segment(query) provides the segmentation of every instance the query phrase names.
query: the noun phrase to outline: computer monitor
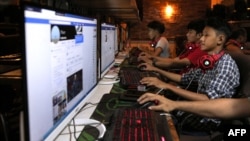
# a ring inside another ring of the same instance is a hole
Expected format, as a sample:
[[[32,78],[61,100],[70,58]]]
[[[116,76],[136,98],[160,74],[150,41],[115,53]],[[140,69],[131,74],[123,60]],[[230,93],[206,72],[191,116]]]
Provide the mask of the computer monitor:
[[[105,75],[110,68],[114,65],[115,59],[115,33],[116,29],[115,25],[105,23],[101,23],[101,54],[101,78]]]
[[[24,23],[23,27],[24,45],[24,57],[23,74],[25,94],[25,110],[24,112],[25,140],[33,141],[44,140],[54,140],[57,136],[66,126],[70,121],[79,111],[85,103],[88,95],[90,94],[97,84],[98,79],[97,60],[97,41],[96,37],[97,21],[95,18],[90,18],[70,13],[39,6],[28,4],[23,4],[22,7]]]
[[[115,49],[115,54],[116,56],[119,52],[119,29],[117,26],[115,29],[115,38],[114,43],[115,41],[115,47],[114,45]]]

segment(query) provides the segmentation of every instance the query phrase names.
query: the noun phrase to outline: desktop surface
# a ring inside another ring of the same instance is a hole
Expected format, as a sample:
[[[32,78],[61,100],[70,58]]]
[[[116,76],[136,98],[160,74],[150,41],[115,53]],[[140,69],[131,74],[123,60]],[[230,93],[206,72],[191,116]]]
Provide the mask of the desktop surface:
[[[121,87],[119,83],[114,83],[116,84],[112,84],[106,85],[98,84],[95,89],[96,89],[88,98],[86,104],[82,109],[80,113],[74,118],[77,119],[87,119],[85,118],[93,119],[99,121],[104,124],[108,128],[109,128],[112,118],[113,114],[117,109],[121,109],[130,107],[134,107],[136,105],[136,101],[134,100],[125,100],[121,99],[121,95],[127,92],[127,90]],[[75,133],[71,132],[71,138],[73,138],[73,134],[77,135],[76,136],[75,140],[81,141],[85,141],[96,140],[98,136],[99,133],[97,129],[96,129],[91,126],[84,126]],[[179,141],[179,137],[178,136],[173,122],[171,118],[172,117],[167,116],[167,122],[171,136],[173,140],[174,141]],[[56,140],[57,141],[65,141],[69,139],[69,128],[67,127],[66,126],[64,132],[61,133]],[[128,66],[127,60],[125,58],[119,66],[120,67]],[[75,131],[71,127],[71,131]]]
[[[117,84],[109,85],[97,85],[93,94],[89,95],[89,96],[86,103],[89,103],[84,107],[82,108],[80,113],[74,118],[77,119],[93,119],[99,121],[107,126],[107,128],[110,123],[110,120],[114,111],[119,108],[124,108],[131,107],[135,106],[135,101],[131,101],[121,100],[120,98],[120,94],[126,92],[126,90],[120,87],[118,82]],[[78,127],[77,125],[77,132],[73,133],[74,129],[72,126],[71,131],[71,138],[73,138],[73,134],[76,134],[76,139],[74,140],[83,141],[89,141],[97,139],[97,137],[99,133],[97,129],[92,127],[93,126],[86,126]],[[174,141],[178,141],[179,139],[173,122],[171,118],[167,116],[167,123],[169,127],[171,136],[172,137]],[[69,131],[68,127],[65,127],[65,131],[60,134],[56,140],[57,141],[65,141],[69,139]]]
[[[108,93],[106,94],[104,94],[98,104],[94,111],[90,117],[90,119],[94,119],[99,121],[105,124],[106,128],[108,129],[112,128],[110,126],[114,123],[112,123],[114,120],[113,114],[118,110],[116,109],[122,109],[131,108],[135,109],[137,107],[134,107],[135,103],[136,102],[126,101],[120,100],[119,95],[120,94]],[[86,126],[82,131],[79,136],[78,139],[78,141],[89,140],[96,139],[96,138],[98,135],[98,133],[96,129],[93,129],[93,127]],[[170,139],[174,141],[178,140],[178,136],[176,132],[175,127],[171,118],[166,116],[166,119],[169,132],[168,139]]]

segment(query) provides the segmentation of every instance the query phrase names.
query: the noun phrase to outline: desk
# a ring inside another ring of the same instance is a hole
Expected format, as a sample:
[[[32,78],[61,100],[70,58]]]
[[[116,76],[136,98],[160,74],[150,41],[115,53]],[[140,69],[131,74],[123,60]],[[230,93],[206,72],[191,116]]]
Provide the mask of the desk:
[[[112,89],[115,86],[112,84],[106,85],[98,84],[91,94],[85,99],[87,99],[86,102],[89,102],[93,104],[98,103],[103,96],[105,94],[110,93]],[[96,109],[97,105],[87,105],[87,106],[83,108],[79,114],[75,116],[75,119],[79,119],[90,118],[95,109]],[[73,127],[65,127],[65,128],[62,132],[57,138],[56,141],[75,141],[74,135],[71,134],[71,137],[69,137],[69,128],[72,132],[73,131]],[[173,141],[179,141],[179,138],[174,125],[171,117],[169,116],[166,117],[169,125],[171,134],[173,139]],[[77,136],[75,137],[79,137],[84,126],[77,126],[75,130],[76,131],[75,135]]]
[[[99,83],[95,89],[92,95],[89,96],[87,102],[90,102],[94,104],[99,102],[103,95],[110,92],[113,86],[114,85],[100,85]],[[96,107],[96,105],[89,105],[83,108],[85,109],[77,115],[76,115],[75,119],[77,119],[90,118]],[[177,133],[171,117],[167,116],[168,122],[170,129],[171,134],[174,141],[179,141],[179,138]],[[69,136],[68,132],[69,132],[67,128],[65,128],[65,130],[60,134],[56,140],[57,141],[69,141]],[[80,131],[82,130],[84,126],[77,126],[76,131],[79,131],[76,133],[77,137],[82,133]],[[71,140],[74,141],[73,135],[72,134]],[[72,132],[73,130],[73,126],[71,130]]]
[[[112,84],[108,85],[104,85],[98,84],[91,94],[85,99],[87,99],[86,101],[94,104],[99,102],[103,95],[110,92],[113,86]],[[90,118],[95,109],[97,105],[88,105],[77,115],[76,115],[75,119],[79,119]],[[65,127],[65,128],[59,136],[54,140],[57,141],[71,141],[71,140],[68,139],[70,138],[69,136],[67,127]],[[77,126],[77,131],[83,131],[81,130],[85,127],[83,126]],[[82,132],[77,132],[76,134],[78,137],[81,133]],[[73,141],[75,141],[75,139],[73,137],[72,140]],[[73,128],[72,126],[72,130],[73,132]]]

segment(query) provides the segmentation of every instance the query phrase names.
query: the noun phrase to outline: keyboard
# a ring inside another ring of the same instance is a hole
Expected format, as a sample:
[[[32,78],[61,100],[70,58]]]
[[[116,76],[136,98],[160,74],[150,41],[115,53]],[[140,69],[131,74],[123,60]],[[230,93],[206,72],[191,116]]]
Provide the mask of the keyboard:
[[[107,127],[107,131],[104,137],[104,141],[171,141],[173,140],[171,135],[169,125],[168,127],[167,119],[165,115],[161,115],[158,113],[154,111],[147,109],[125,108],[124,109],[120,108],[122,109],[117,109],[115,110],[111,120],[111,125]]]
[[[120,81],[120,85],[124,88],[128,89],[132,89],[137,90],[137,88],[140,84],[141,86],[140,80],[144,77],[158,77],[159,79],[159,74],[155,73],[156,72],[145,71],[141,71],[136,68],[131,69],[127,68],[129,69],[121,69],[119,72]]]

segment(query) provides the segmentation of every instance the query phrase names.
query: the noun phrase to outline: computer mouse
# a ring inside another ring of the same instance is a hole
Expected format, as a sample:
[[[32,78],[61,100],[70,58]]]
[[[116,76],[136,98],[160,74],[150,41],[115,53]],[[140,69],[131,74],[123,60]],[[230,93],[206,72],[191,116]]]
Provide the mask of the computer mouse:
[[[145,71],[146,67],[146,65],[141,65],[138,69],[141,71]]]
[[[151,101],[149,101],[142,104],[139,104],[138,102],[134,104],[134,106],[133,107],[141,109],[145,109],[149,107],[149,106],[156,105],[155,102]]]
[[[147,108],[151,106],[156,105],[155,102],[151,101],[149,101],[144,103],[138,108],[142,109]]]

